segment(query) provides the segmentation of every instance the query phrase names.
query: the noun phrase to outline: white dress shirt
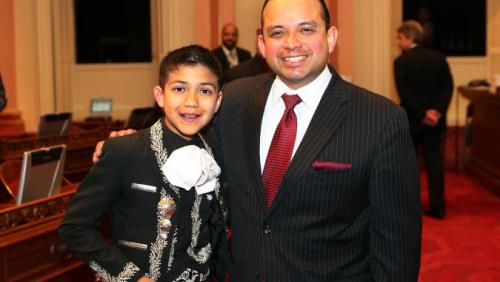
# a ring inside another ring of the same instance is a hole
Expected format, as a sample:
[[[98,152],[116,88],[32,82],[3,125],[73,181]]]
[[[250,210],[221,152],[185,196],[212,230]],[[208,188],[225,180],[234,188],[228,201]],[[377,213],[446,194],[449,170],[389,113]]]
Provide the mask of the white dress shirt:
[[[228,61],[229,65],[230,69],[231,68],[239,64],[239,58],[238,60],[237,50],[235,46],[232,50],[227,49],[224,45],[222,45],[222,49]]]
[[[281,96],[285,93],[289,95],[297,94],[301,98],[302,102],[295,106],[294,111],[297,117],[297,134],[292,154],[293,157],[304,136],[316,109],[331,79],[332,75],[327,66],[317,78],[307,85],[301,88],[294,90],[290,88],[276,76],[267,99],[262,120],[260,140],[260,155],[261,173],[264,168],[265,163],[270,146],[276,129],[285,111],[285,105]]]

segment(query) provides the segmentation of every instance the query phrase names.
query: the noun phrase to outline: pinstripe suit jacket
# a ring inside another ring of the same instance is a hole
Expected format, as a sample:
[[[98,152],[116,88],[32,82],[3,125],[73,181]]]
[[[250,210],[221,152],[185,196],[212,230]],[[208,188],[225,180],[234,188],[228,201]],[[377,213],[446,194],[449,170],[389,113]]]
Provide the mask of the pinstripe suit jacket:
[[[214,128],[224,159],[224,167],[229,189],[233,236],[230,281],[417,281],[420,257],[421,227],[418,170],[413,146],[408,130],[408,122],[403,110],[389,100],[343,81],[332,69],[334,73],[299,147],[293,158],[271,208],[267,208],[265,204],[259,157],[259,145],[261,122],[266,100],[275,75],[265,74],[232,82],[223,89],[225,97]]]

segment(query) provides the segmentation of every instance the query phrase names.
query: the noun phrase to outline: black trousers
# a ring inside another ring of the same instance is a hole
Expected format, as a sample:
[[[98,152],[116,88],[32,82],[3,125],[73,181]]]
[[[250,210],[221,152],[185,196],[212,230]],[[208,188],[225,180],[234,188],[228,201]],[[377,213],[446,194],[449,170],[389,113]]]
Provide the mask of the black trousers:
[[[444,191],[444,170],[443,157],[444,147],[445,127],[430,127],[422,125],[411,129],[411,133],[417,154],[420,152],[424,162],[424,165],[427,171],[427,178],[429,190],[429,201],[431,210],[445,214],[446,208]]]

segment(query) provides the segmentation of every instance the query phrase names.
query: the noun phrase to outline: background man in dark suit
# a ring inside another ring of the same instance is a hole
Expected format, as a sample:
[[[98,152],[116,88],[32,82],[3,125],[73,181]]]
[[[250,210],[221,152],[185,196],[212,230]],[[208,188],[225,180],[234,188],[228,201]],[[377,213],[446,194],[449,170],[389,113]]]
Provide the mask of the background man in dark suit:
[[[258,28],[256,31],[256,45],[257,51],[255,55],[250,59],[231,68],[224,72],[221,84],[223,85],[234,80],[245,77],[253,76],[270,71],[265,60],[262,56],[258,50],[258,46],[257,44],[258,40],[258,36],[262,33],[262,29]]]
[[[221,34],[222,45],[213,50],[212,51],[221,64],[224,73],[228,69],[237,65],[251,58],[251,54],[248,50],[241,48],[237,47],[239,33],[236,25],[232,23],[228,23],[223,26]]]
[[[443,143],[446,126],[446,115],[453,90],[453,82],[449,67],[444,55],[436,51],[425,48],[419,44],[423,39],[423,28],[418,22],[411,20],[403,23],[398,29],[398,43],[403,52],[394,62],[394,69],[396,85],[401,101],[401,105],[406,111],[409,119],[411,134],[416,147],[421,147],[425,166],[427,170],[428,180],[430,209],[425,214],[435,218],[444,219],[446,210],[444,192]]]
[[[263,34],[259,39],[260,49],[270,68],[278,75],[264,74],[231,82],[224,87],[225,100],[217,117],[214,128],[222,152],[229,190],[232,221],[232,246],[231,281],[417,281],[420,255],[421,221],[417,164],[404,110],[385,98],[355,86],[343,80],[327,63],[329,55],[333,50],[337,39],[337,29],[331,26],[325,3],[321,0],[265,0],[262,15]],[[282,156],[291,152],[291,160],[283,161]],[[288,140],[275,147],[275,143],[283,139]],[[285,133],[278,137],[275,132]]]

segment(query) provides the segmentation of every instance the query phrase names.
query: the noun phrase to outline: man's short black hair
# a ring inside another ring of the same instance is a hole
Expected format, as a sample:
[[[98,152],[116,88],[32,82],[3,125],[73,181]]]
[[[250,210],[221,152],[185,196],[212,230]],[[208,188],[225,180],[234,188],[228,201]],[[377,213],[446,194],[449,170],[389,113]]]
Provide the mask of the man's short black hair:
[[[160,87],[164,87],[168,79],[169,74],[174,71],[178,70],[180,66],[190,66],[201,65],[206,67],[217,77],[218,87],[221,86],[219,82],[222,76],[222,67],[211,51],[206,48],[199,45],[187,45],[189,46],[182,47],[169,52],[160,63],[159,78]]]
[[[330,27],[330,17],[328,9],[326,3],[323,1],[325,0],[318,0],[320,4],[321,8],[321,16],[325,23],[325,28],[327,32]],[[264,25],[264,20],[263,15],[265,8],[270,0],[265,0],[262,7],[261,14],[261,25],[262,29]]]

